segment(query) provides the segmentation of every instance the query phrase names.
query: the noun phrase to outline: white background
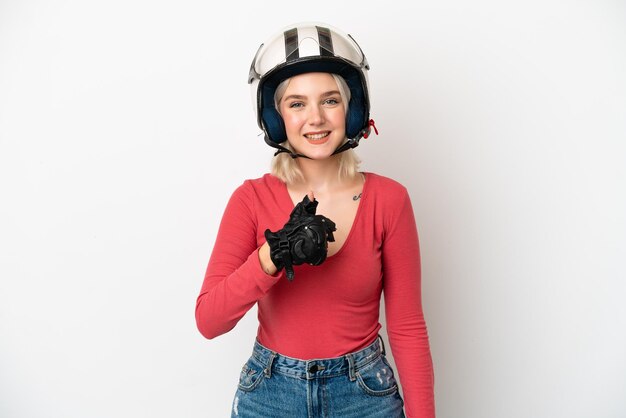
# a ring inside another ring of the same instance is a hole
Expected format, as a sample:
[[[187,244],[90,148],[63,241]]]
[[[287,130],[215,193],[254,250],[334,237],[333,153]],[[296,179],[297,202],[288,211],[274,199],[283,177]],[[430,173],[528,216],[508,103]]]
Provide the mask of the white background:
[[[283,26],[298,21],[325,21],[354,35],[371,63],[372,115],[381,131],[358,147],[364,169],[397,179],[409,189],[421,238],[423,265],[423,294],[435,369],[438,418],[616,418],[626,416],[626,250],[626,5],[620,1],[406,1],[231,2],[122,0],[98,1],[0,1],[0,416],[8,418],[227,417],[241,366],[250,353],[257,325],[255,308],[232,331],[209,342],[196,331],[194,307],[224,206],[232,191],[244,180],[267,172],[272,152],[263,142],[253,117],[247,80],[250,62],[260,43]]]

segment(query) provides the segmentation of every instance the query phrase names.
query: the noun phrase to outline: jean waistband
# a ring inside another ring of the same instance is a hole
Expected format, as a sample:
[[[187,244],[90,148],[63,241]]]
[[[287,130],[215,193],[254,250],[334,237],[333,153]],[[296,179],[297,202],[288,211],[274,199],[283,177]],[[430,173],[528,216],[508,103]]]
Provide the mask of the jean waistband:
[[[269,349],[260,344],[258,340],[255,341],[252,357],[264,367],[264,372],[267,377],[271,376],[272,371],[277,371],[281,373],[304,379],[315,379],[325,377],[331,377],[345,374],[349,374],[351,381],[356,379],[355,372],[364,367],[385,353],[384,342],[379,334],[375,341],[361,350],[338,357],[331,358],[304,360],[285,356]]]

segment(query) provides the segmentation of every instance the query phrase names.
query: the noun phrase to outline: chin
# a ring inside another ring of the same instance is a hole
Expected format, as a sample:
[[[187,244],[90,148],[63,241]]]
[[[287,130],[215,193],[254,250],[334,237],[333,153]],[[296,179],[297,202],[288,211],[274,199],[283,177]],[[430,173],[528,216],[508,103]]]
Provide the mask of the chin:
[[[332,153],[329,153],[321,155],[317,155],[309,153],[310,154],[306,154],[310,159],[319,161],[331,158],[333,156]]]
[[[294,147],[295,151],[299,153],[305,155],[311,159],[316,160],[321,160],[329,158],[333,156],[333,152],[340,146],[342,142],[332,141],[332,140],[323,145],[311,145],[307,143],[303,143],[302,146]]]
[[[304,147],[299,153],[305,155],[311,159],[316,160],[323,160],[332,157],[335,150],[338,146],[330,147],[324,147],[324,149],[316,148],[311,149],[311,147]]]

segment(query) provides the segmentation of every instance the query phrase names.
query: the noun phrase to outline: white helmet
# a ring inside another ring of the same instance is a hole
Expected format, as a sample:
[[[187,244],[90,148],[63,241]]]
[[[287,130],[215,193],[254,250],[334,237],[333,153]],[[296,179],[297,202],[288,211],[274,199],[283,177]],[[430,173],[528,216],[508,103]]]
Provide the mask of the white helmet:
[[[251,86],[251,92],[258,125],[265,132],[265,141],[271,146],[279,149],[276,153],[287,152],[294,158],[302,155],[293,153],[279,144],[287,140],[284,122],[274,105],[274,93],[281,81],[296,75],[309,72],[326,72],[338,74],[344,78],[350,90],[351,96],[346,117],[346,134],[348,141],[337,149],[335,153],[356,147],[361,137],[367,137],[373,124],[369,117],[369,89],[367,73],[369,66],[364,54],[360,47],[352,37],[338,29],[324,23],[300,23],[288,26],[260,46],[251,64],[248,81]]]

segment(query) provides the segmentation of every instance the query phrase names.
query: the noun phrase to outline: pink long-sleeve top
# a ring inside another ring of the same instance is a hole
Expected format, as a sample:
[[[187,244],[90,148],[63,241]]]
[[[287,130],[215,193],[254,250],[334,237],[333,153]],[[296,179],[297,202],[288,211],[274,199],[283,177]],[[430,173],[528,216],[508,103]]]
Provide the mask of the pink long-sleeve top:
[[[264,232],[266,228],[275,231],[283,227],[294,207],[285,183],[270,174],[257,179],[247,180],[234,191],[224,212],[196,306],[197,329],[207,338],[214,338],[231,330],[251,307],[258,303],[258,339],[261,344],[283,355],[303,359],[338,357],[361,349],[374,342],[381,327],[379,316],[381,293],[384,293],[387,333],[403,390],[406,414],[410,418],[434,418],[434,376],[427,329],[421,303],[421,279],[418,235],[410,198],[405,187],[392,179],[368,171],[356,216],[346,241],[337,253],[318,266],[303,265],[294,266],[295,280],[289,283],[282,271],[274,276],[266,274],[261,267],[257,249],[265,243]]]

